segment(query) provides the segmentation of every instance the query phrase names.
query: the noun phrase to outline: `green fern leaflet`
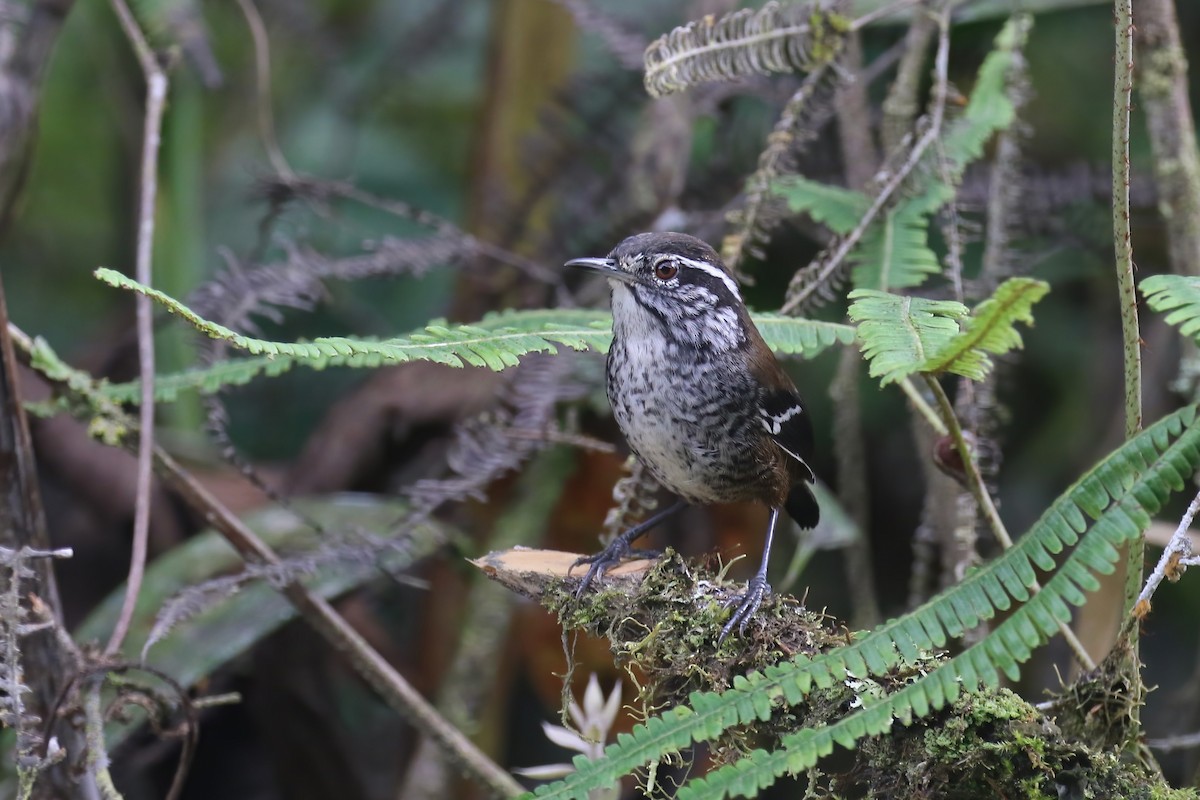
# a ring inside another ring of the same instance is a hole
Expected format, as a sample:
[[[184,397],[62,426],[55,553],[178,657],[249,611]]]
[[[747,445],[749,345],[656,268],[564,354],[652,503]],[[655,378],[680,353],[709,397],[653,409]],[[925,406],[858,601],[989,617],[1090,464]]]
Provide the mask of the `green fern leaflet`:
[[[1169,312],[1165,318],[1166,323],[1179,326],[1181,333],[1200,342],[1200,277],[1180,275],[1156,275],[1141,279],[1139,286],[1151,309],[1161,312]]]
[[[980,303],[966,320],[964,330],[947,343],[921,366],[920,371],[933,373],[950,372],[976,380],[982,380],[993,366],[989,355],[999,355],[1022,346],[1021,336],[1013,325],[1018,322],[1033,325],[1031,307],[1048,293],[1049,285],[1043,281],[1027,278],[1011,278],[998,287],[992,297]]]
[[[858,335],[864,354],[870,363],[869,374],[880,379],[883,385],[896,381],[918,370],[929,357],[945,348],[960,332],[959,321],[969,314],[967,307],[955,301],[938,301],[915,297],[895,295],[868,289],[858,289],[848,294],[853,303],[848,310],[848,317],[857,324]]]

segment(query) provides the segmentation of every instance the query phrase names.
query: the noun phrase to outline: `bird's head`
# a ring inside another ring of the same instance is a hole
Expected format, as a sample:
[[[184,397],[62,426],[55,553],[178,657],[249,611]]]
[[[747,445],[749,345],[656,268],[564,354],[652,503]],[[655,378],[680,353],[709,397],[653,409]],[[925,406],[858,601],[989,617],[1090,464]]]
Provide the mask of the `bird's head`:
[[[720,349],[739,344],[745,339],[741,331],[744,308],[737,284],[714,249],[699,239],[683,233],[657,232],[634,235],[619,243],[606,258],[581,258],[568,261],[565,265],[595,272],[607,278],[613,290],[614,327],[633,333],[659,328],[672,339]]]

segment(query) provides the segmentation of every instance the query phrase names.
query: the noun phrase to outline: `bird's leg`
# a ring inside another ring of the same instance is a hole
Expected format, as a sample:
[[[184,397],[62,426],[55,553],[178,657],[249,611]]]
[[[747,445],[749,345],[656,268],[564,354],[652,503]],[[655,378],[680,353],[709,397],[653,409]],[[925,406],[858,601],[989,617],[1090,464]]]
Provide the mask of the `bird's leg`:
[[[572,564],[571,569],[582,564],[590,564],[589,569],[580,582],[575,594],[579,598],[593,581],[623,560],[632,556],[654,558],[660,554],[653,551],[639,550],[631,547],[632,542],[661,522],[683,509],[687,504],[683,501],[679,501],[669,507],[660,511],[617,536],[605,549],[594,555],[581,557]]]
[[[769,520],[761,563],[757,572],[748,583],[746,591],[735,597],[725,604],[726,609],[737,604],[737,608],[722,630],[717,642],[718,647],[736,626],[740,635],[743,634],[747,623],[759,607],[764,596],[770,592],[771,588],[767,581],[767,570],[774,532],[780,512],[778,508],[772,508]]]

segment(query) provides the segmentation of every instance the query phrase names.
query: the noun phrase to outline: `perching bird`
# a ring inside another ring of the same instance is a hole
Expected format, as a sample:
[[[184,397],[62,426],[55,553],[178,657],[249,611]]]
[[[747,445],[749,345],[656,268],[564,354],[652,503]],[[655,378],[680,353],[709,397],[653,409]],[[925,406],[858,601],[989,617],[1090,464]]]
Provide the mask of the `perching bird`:
[[[682,500],[623,533],[600,553],[575,562],[591,564],[578,591],[633,552],[631,542],[685,505],[757,501],[771,508],[761,565],[744,593],[729,603],[738,606],[720,634],[719,643],[736,627],[741,633],[770,588],[766,576],[771,544],[781,508],[803,528],[815,527],[820,511],[810,488],[815,476],[808,464],[813,438],[811,421],[795,387],[749,317],[737,285],[712,247],[698,239],[681,233],[645,233],[626,238],[605,258],[578,258],[565,265],[594,271],[607,278],[612,290],[613,340],[606,365],[607,392],[615,417],[633,452],[663,486]]]

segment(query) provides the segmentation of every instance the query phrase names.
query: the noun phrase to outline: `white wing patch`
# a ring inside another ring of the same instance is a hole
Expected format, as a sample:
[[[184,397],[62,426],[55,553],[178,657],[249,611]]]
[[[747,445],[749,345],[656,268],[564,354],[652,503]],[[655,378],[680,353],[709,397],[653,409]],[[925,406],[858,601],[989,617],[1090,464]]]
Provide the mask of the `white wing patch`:
[[[794,417],[804,413],[803,407],[799,405],[795,405],[790,407],[782,413],[777,415],[772,415],[764,408],[760,407],[759,411],[762,423],[767,431],[773,436],[778,436],[781,432],[783,426]],[[793,456],[800,458],[793,453]]]

